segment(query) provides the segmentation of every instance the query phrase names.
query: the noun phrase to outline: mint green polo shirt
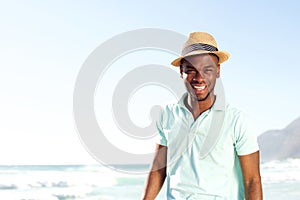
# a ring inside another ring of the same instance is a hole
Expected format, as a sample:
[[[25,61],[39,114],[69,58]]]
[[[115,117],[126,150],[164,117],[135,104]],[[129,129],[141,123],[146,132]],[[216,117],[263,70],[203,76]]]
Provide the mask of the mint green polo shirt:
[[[257,137],[253,130],[253,127],[249,125],[245,115],[240,111],[232,107],[228,104],[222,104],[221,100],[217,98],[212,108],[204,112],[195,120],[190,112],[183,103],[188,93],[185,93],[178,103],[167,105],[161,112],[159,121],[157,121],[157,126],[159,134],[158,144],[168,147],[167,176],[166,180],[167,186],[167,198],[179,200],[183,199],[212,200],[237,200],[244,199],[244,191],[243,178],[238,156],[251,154],[259,150],[257,142]],[[215,144],[206,156],[200,156],[201,149],[208,134],[213,116],[217,112],[224,112],[224,120]]]

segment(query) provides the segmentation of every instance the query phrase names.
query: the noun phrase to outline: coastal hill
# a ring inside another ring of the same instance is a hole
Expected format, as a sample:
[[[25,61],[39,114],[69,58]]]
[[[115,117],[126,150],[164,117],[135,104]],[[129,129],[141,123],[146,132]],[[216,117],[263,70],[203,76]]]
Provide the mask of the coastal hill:
[[[271,130],[266,132],[262,134],[258,137],[258,142],[260,147],[261,159],[262,162],[266,162],[274,160],[283,160],[289,158],[300,158],[300,116],[285,128],[281,130]]]

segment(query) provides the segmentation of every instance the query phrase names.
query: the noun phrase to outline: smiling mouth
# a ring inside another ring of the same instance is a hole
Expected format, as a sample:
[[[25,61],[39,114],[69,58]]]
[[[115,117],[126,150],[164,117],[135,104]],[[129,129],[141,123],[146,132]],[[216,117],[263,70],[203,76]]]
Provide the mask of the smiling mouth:
[[[205,86],[199,86],[193,85],[193,88],[197,90],[198,91],[202,91],[207,87]]]

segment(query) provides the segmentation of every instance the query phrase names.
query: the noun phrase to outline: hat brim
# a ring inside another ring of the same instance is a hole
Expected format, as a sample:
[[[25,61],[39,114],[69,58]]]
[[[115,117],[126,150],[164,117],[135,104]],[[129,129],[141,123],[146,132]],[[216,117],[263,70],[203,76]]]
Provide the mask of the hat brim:
[[[230,54],[228,52],[224,51],[211,51],[199,50],[197,51],[193,51],[185,55],[178,58],[171,62],[172,65],[176,67],[179,67],[181,63],[181,61],[182,59],[187,57],[189,56],[205,54],[215,54],[219,59],[219,63],[217,64],[220,64],[226,61],[230,56]]]

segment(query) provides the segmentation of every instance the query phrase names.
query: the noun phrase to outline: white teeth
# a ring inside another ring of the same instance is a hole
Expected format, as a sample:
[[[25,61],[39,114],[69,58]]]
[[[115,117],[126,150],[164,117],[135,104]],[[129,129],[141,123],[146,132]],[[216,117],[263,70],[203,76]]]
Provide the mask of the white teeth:
[[[194,88],[201,90],[202,90],[206,87],[204,86],[194,86]]]

